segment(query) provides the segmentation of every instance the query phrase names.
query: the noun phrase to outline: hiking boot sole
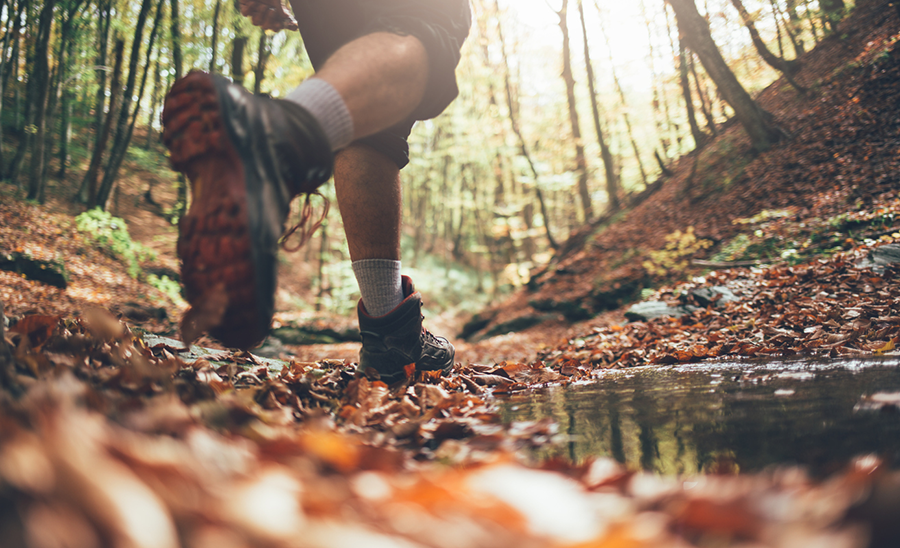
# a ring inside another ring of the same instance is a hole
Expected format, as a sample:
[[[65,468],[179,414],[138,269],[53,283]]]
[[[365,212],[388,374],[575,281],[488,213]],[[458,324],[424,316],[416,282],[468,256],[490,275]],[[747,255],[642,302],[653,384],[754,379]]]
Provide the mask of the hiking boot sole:
[[[222,82],[207,73],[193,72],[175,83],[166,98],[162,117],[164,126],[163,141],[169,150],[172,167],[187,176],[191,186],[191,206],[179,223],[177,252],[182,264],[182,280],[188,302],[192,305],[182,324],[183,339],[187,345],[200,334],[207,331],[227,346],[246,349],[260,343],[267,335],[270,318],[259,307],[257,254],[252,245],[247,183],[245,169],[222,115]]]

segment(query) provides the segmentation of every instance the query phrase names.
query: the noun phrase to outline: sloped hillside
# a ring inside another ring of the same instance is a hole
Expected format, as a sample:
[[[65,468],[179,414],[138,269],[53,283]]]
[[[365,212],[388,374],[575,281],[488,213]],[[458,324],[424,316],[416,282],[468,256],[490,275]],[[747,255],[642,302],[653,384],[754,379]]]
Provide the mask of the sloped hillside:
[[[759,95],[758,100],[792,137],[763,154],[754,154],[740,124],[728,122],[710,144],[679,159],[672,167],[674,175],[657,181],[659,189],[640,205],[615,218],[612,224],[587,226],[571,237],[547,267],[534,273],[529,285],[498,307],[479,313],[462,333],[470,340],[526,328],[550,320],[579,321],[638,299],[643,289],[686,278],[715,266],[802,259],[853,245],[886,229],[892,221],[876,214],[880,206],[897,202],[900,185],[900,121],[900,16],[886,5],[861,7],[841,25],[840,33],[829,37],[802,58],[802,69],[795,78],[810,91],[802,95],[780,78]]]

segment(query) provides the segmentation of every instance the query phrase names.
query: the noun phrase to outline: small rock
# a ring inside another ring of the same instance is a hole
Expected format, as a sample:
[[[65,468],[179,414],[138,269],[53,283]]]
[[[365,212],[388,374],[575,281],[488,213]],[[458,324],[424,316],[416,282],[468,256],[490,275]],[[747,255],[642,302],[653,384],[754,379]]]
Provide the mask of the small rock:
[[[872,268],[876,270],[880,270],[885,266],[891,264],[900,263],[900,244],[886,244],[871,250],[867,258],[857,264],[857,268]]]
[[[717,306],[727,302],[737,301],[738,297],[728,288],[724,286],[714,286],[712,287],[703,287],[690,291],[689,295],[695,299],[696,303],[705,308],[710,305]]]
[[[632,305],[625,313],[625,317],[631,321],[647,321],[651,319],[662,317],[680,317],[696,310],[697,308],[689,305],[681,306],[673,306],[661,301],[648,301]]]

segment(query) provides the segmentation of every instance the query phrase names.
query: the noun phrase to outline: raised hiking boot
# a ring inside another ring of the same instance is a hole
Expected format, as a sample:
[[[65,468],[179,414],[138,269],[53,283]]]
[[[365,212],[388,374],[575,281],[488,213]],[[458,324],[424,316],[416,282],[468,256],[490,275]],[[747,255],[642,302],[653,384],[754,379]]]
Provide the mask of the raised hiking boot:
[[[358,313],[362,344],[359,368],[368,375],[373,369],[385,383],[392,384],[404,379],[415,371],[441,371],[443,375],[450,372],[454,364],[455,350],[452,344],[444,338],[435,336],[422,327],[422,295],[415,290],[409,277],[403,276],[402,283],[405,300],[385,316],[373,317],[368,314],[362,302],[358,303]]]
[[[302,107],[287,101],[255,96],[221,76],[194,71],[174,84],[166,98],[163,112],[164,138],[173,168],[189,177],[192,200],[186,215],[180,220],[177,251],[182,263],[182,280],[190,307],[182,322],[183,343],[188,344],[205,331],[229,347],[246,349],[256,345],[266,337],[274,311],[277,248],[293,196],[311,192],[331,177],[333,156],[322,128]]]

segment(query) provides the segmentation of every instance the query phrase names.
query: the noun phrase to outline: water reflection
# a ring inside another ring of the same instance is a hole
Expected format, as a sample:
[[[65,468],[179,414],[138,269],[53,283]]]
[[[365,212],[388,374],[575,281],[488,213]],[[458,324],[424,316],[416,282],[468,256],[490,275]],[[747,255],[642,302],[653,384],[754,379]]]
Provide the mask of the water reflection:
[[[665,474],[694,473],[724,467],[745,472],[757,471],[773,464],[803,464],[819,475],[841,468],[852,456],[876,451],[894,465],[900,464],[900,417],[895,407],[880,411],[854,412],[854,407],[863,396],[884,392],[900,392],[900,357],[881,358],[822,362],[806,361],[704,365],[611,371],[594,384],[560,388],[505,397],[500,402],[502,416],[506,422],[553,418],[563,435],[557,444],[539,449],[539,456],[561,455],[577,462],[589,456],[608,456],[628,465]]]

